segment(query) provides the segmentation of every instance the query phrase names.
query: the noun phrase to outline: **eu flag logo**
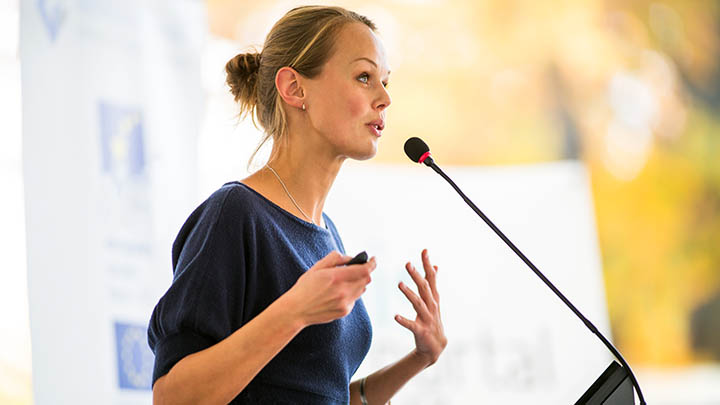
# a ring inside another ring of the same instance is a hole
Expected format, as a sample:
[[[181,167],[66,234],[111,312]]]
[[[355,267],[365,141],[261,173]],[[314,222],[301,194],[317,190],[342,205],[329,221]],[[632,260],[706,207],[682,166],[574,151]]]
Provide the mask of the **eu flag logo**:
[[[154,356],[147,343],[147,327],[143,325],[119,323],[115,321],[115,330],[118,374],[118,384],[120,389],[151,390],[151,383],[154,360]]]
[[[125,180],[129,177],[139,177],[145,173],[145,153],[142,115],[139,108],[126,106],[120,106],[105,102],[99,102],[100,134],[103,171],[120,180]]]
[[[61,26],[66,18],[67,10],[63,2],[48,0],[37,0],[36,2],[37,8],[50,37],[51,41],[54,41],[57,37]]]

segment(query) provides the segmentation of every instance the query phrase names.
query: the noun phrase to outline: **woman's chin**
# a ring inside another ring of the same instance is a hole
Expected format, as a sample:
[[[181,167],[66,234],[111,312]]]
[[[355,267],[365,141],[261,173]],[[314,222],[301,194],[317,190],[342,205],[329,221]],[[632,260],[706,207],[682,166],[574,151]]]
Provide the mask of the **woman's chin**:
[[[374,157],[377,153],[377,142],[372,142],[370,145],[366,145],[364,148],[354,151],[354,153],[348,156],[352,159],[360,161],[368,160]]]

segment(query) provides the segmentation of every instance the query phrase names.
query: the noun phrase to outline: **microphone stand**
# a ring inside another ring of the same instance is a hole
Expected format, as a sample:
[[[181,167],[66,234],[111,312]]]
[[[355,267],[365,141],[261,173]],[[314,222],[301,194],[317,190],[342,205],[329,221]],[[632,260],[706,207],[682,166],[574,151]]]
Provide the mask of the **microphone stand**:
[[[629,377],[637,392],[641,405],[646,405],[645,401],[638,382],[629,365],[619,351],[603,335],[544,275],[503,233],[462,191],[434,162],[431,156],[427,156],[422,163],[430,167],[448,182],[463,199],[483,220],[515,253],[557,296],[585,325],[590,331],[598,337],[620,363]],[[619,372],[612,367],[617,365],[614,361],[603,375],[597,380],[575,405],[592,403],[603,404],[615,403],[602,401],[590,402],[597,397],[595,393],[603,389],[611,394],[617,389],[622,387],[618,386],[612,388],[602,387],[602,384],[612,380],[616,383],[621,383],[624,379],[622,375],[615,374],[616,378],[610,374]],[[630,392],[632,396],[632,386]]]

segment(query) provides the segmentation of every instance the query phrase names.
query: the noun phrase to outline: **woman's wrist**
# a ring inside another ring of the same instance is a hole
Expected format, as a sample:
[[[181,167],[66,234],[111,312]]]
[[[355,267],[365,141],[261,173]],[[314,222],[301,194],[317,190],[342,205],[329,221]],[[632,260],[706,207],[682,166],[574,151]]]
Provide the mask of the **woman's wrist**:
[[[409,356],[412,361],[417,365],[423,369],[428,367],[435,363],[438,359],[432,359],[429,355],[421,353],[417,349],[413,349]]]
[[[275,307],[279,316],[283,318],[283,321],[299,332],[307,326],[309,325],[302,315],[302,312],[299,310],[300,306],[294,299],[290,289],[278,298],[271,305],[271,307]]]

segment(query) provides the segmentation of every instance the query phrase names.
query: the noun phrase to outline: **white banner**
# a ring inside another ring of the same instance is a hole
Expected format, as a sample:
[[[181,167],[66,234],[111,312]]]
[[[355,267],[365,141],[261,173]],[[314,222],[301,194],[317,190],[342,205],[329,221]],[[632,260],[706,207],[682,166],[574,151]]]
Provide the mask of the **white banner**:
[[[399,404],[573,404],[612,361],[605,347],[480,218],[445,181],[431,169],[422,165],[382,166],[351,162],[342,169],[328,200],[326,211],[336,223],[349,255],[365,250],[379,262],[364,298],[374,329],[372,348],[356,375],[357,379],[399,359],[414,347],[413,335],[394,321],[396,312],[414,320],[413,308],[397,287],[399,281],[415,286],[403,267],[410,260],[421,271],[420,251],[428,247],[431,260],[440,267],[438,275],[442,314],[449,344],[440,361],[411,381],[391,402]],[[504,233],[609,339],[610,333],[589,183],[584,167],[576,161],[546,164],[492,168],[444,168],[447,174]]]
[[[34,397],[37,404],[151,403],[149,388],[153,359],[146,342],[146,328],[152,308],[171,283],[170,252],[173,239],[192,209],[210,193],[196,194],[198,170],[196,140],[203,112],[200,70],[201,50],[206,32],[204,3],[197,1],[160,2],[92,0],[22,1],[21,24],[24,166]],[[420,249],[427,247],[434,262],[439,265],[443,315],[450,344],[439,362],[409,383],[392,403],[404,404],[532,403],[541,404],[573,403],[606,367],[611,358],[599,342],[432,170],[418,165],[386,166],[366,163],[347,163],[335,184],[325,211],[335,220],[350,255],[363,250],[378,257],[379,266],[364,298],[374,326],[373,347],[357,374],[362,376],[398,359],[413,348],[412,335],[393,321],[395,312],[410,316],[413,310],[396,286],[400,279],[412,285],[402,266],[408,259],[418,265]],[[609,337],[602,277],[588,181],[582,165],[572,162],[504,168],[447,168],[447,172],[524,253]]]
[[[204,2],[196,1],[24,0],[21,4],[21,36],[20,40],[23,110],[23,156],[26,210],[29,300],[32,344],[34,400],[39,404],[151,403],[150,386],[153,358],[147,345],[146,328],[153,307],[170,282],[172,274],[169,263],[171,240],[196,202],[196,143],[203,111],[200,60],[207,29]]]

